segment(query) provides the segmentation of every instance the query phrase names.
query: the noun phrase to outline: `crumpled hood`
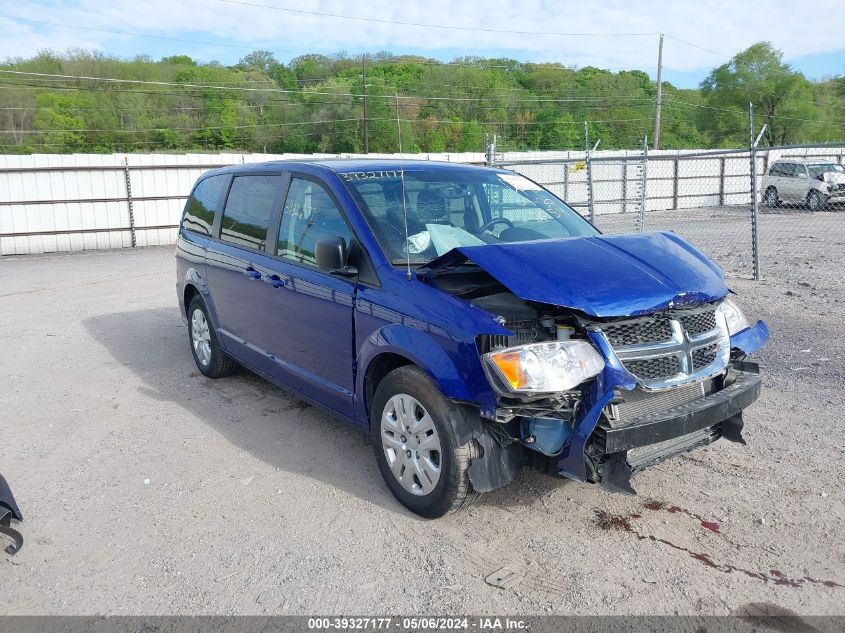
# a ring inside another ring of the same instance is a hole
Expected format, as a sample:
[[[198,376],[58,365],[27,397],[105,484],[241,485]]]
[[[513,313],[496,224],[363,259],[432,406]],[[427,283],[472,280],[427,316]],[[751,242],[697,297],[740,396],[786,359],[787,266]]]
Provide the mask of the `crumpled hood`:
[[[823,176],[825,182],[833,184],[840,184],[845,183],[845,173],[837,172],[826,172]]]
[[[460,247],[455,248],[427,264],[418,272],[425,280],[467,261],[475,263],[522,299],[574,309],[595,317],[616,317],[641,315],[674,306],[719,300],[728,293],[723,272],[718,266],[674,233],[639,233],[618,235],[606,235]]]

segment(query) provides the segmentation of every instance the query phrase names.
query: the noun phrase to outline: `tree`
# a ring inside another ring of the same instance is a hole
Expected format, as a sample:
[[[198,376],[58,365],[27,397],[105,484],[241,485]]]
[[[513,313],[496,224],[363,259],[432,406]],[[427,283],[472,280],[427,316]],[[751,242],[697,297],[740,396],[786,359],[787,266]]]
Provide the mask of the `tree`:
[[[700,86],[707,106],[700,117],[701,123],[715,145],[743,145],[748,141],[748,104],[754,104],[756,126],[766,125],[765,142],[770,145],[780,145],[803,140],[802,134],[806,134],[807,122],[817,117],[811,84],[804,76],[782,61],[782,53],[767,42],[760,42],[733,57],[729,62],[713,70]]]

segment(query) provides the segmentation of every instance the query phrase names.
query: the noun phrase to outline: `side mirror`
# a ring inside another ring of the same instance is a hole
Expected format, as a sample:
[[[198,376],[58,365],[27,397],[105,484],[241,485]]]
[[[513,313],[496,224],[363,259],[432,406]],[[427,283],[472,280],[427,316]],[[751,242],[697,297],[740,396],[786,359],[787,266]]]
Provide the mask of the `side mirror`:
[[[317,239],[315,247],[315,257],[317,265],[321,268],[328,271],[332,271],[345,269],[348,255],[347,245],[345,239],[339,236],[334,236],[325,238]]]

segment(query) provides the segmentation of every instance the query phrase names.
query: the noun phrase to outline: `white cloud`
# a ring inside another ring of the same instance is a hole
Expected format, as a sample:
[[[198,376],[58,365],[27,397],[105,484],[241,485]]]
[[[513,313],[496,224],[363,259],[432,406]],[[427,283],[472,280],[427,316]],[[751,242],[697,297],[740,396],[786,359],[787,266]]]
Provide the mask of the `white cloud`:
[[[535,61],[552,60],[582,66],[652,69],[656,63],[657,37],[621,37],[540,36],[413,27],[382,23],[342,20],[232,4],[211,0],[150,0],[142,3],[135,0],[79,0],[56,3],[38,0],[3,10],[9,16],[101,29],[134,32],[200,41],[219,41],[251,48],[270,48],[282,59],[309,52],[380,50],[399,52],[422,49],[437,57],[440,51],[471,55],[501,53]],[[841,0],[814,0],[812,11],[796,11],[794,3],[767,0],[726,1],[677,0],[672,2],[606,0],[602,2],[527,0],[519,3],[497,0],[401,2],[378,0],[357,4],[335,0],[244,0],[294,8],[383,19],[491,29],[593,33],[663,32],[730,55],[759,40],[769,40],[789,58],[843,49],[840,30],[820,27],[833,16],[842,17]],[[181,51],[203,59],[241,57],[245,50],[136,38],[0,19],[0,57],[31,55],[41,48],[88,47],[131,56],[164,48]],[[667,39],[664,56],[665,66],[686,72],[722,64],[726,58]]]

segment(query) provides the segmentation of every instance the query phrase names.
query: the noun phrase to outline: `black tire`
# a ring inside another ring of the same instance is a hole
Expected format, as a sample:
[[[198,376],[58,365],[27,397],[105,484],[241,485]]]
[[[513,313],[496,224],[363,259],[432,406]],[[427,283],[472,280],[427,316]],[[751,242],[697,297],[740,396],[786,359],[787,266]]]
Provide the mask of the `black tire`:
[[[188,335],[189,345],[196,364],[201,373],[210,378],[219,378],[231,375],[237,368],[237,363],[221,350],[216,333],[213,327],[205,304],[200,295],[196,295],[191,301],[187,310],[188,322]],[[201,312],[203,318],[208,325],[208,331],[210,350],[210,359],[204,363],[198,354],[193,341],[194,315],[196,311]]]
[[[446,399],[432,380],[419,368],[408,364],[391,372],[378,384],[372,403],[370,418],[371,437],[376,460],[386,484],[398,501],[413,512],[427,518],[437,518],[449,513],[460,511],[475,502],[481,495],[473,489],[468,476],[468,470],[472,460],[477,454],[478,447],[473,440],[459,447],[451,420],[456,413],[457,406]],[[437,431],[440,441],[440,476],[433,490],[427,494],[414,494],[406,490],[391,470],[382,440],[382,417],[391,398],[403,393],[417,400],[429,415]]]
[[[776,187],[769,187],[766,191],[764,198],[765,203],[767,207],[773,209],[779,207],[780,201]]]
[[[808,193],[807,200],[807,207],[812,212],[823,211],[827,204],[826,200],[817,190],[812,190]]]

